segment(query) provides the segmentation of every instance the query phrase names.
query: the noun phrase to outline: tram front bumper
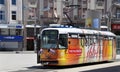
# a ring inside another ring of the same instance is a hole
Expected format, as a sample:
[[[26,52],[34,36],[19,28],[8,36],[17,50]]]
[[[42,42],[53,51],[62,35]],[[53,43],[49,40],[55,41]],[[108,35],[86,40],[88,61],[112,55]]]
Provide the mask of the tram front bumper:
[[[41,64],[46,65],[58,65],[59,62],[57,61],[40,61]]]

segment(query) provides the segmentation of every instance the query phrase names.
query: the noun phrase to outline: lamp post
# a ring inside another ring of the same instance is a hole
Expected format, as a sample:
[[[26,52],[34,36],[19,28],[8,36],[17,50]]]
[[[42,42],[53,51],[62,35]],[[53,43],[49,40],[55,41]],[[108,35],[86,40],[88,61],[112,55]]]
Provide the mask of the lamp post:
[[[34,30],[34,52],[36,52],[37,46],[36,35],[37,37],[36,30],[36,20],[35,18]],[[35,15],[35,17],[36,17],[36,16]]]
[[[36,39],[37,35],[36,29],[38,28],[36,28],[37,24],[37,17],[38,19],[37,14],[37,8],[40,8],[38,7],[37,6],[39,2],[38,0],[36,2],[36,8],[34,10],[34,51],[36,54],[37,50],[37,39],[36,41],[37,37]]]
[[[22,0],[22,5],[23,3],[22,10],[22,19],[24,26],[24,34],[23,32],[24,36],[24,43],[23,41],[24,44],[23,49],[24,51],[27,50],[26,46],[27,44],[26,41],[27,43],[26,36],[27,38],[26,34],[27,36],[26,27],[27,22],[26,17],[27,19],[26,15],[27,17],[26,13],[26,9],[25,5],[27,4],[27,0]]]
[[[107,31],[111,31],[111,25],[112,13],[114,11],[112,11],[114,7],[114,4],[112,0],[110,3],[106,0],[105,4],[106,2],[105,7],[105,22],[107,26]]]

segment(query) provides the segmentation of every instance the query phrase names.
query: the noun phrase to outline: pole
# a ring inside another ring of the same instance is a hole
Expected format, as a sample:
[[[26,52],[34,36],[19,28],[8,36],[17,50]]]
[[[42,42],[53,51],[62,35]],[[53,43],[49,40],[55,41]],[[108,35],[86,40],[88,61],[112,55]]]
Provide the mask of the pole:
[[[34,52],[36,52],[37,47],[36,36],[36,22],[35,20],[34,29]]]
[[[26,28],[26,24],[27,24],[26,20],[27,22],[26,17],[26,7],[25,6],[27,2],[27,0],[22,0],[23,7],[22,8],[22,16],[23,14],[22,18],[24,26],[24,33],[23,31],[24,37],[24,43],[23,41],[24,45],[23,43],[24,47],[23,45],[24,49],[23,47],[24,52],[26,49],[27,51],[26,44],[27,46],[26,41],[27,43],[26,38],[26,33],[27,35]]]
[[[59,14],[59,19],[57,23],[60,24],[62,23],[63,19],[63,4],[61,0],[57,0],[57,6],[58,4],[57,9],[57,10]],[[58,7],[59,7],[59,8],[58,9]]]
[[[36,7],[34,11],[35,16],[34,25],[34,51],[36,54],[37,50],[37,43],[36,38],[37,36],[36,31],[36,27],[37,15],[36,17],[37,13],[37,4]],[[36,5],[38,2],[37,0]]]

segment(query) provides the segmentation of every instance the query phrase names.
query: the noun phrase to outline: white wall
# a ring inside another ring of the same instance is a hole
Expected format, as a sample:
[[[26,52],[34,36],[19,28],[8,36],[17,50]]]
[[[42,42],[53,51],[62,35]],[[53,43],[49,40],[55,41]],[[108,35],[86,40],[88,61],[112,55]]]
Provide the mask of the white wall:
[[[18,48],[18,42],[0,42],[0,46],[3,48]]]
[[[77,15],[78,14],[77,11],[78,13],[78,8],[77,8],[73,10],[73,16]],[[74,0],[73,3],[73,5],[78,5],[78,1],[76,0]]]
[[[22,0],[16,0],[16,5],[12,5],[11,2],[11,0],[5,0],[5,6],[4,4],[5,7],[4,8],[6,12],[6,18],[7,16],[6,21],[7,25],[9,23],[13,24],[17,24],[19,22],[17,21],[22,21]],[[11,13],[11,11],[16,11],[17,16],[16,17],[17,19],[16,20],[12,20]],[[0,8],[1,10],[1,5]]]
[[[96,2],[95,4],[96,0],[89,0],[88,3],[88,9],[93,10],[95,10],[95,6]]]

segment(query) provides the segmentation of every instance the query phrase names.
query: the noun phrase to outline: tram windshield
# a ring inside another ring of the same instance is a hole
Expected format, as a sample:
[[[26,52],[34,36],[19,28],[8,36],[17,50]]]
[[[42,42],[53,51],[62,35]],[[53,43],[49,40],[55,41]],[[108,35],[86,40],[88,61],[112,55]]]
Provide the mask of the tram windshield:
[[[42,48],[49,48],[47,49],[52,48],[57,48],[58,38],[58,31],[56,30],[45,30],[44,32],[43,30],[42,37],[41,41],[43,42],[41,42],[42,44],[41,43]]]

